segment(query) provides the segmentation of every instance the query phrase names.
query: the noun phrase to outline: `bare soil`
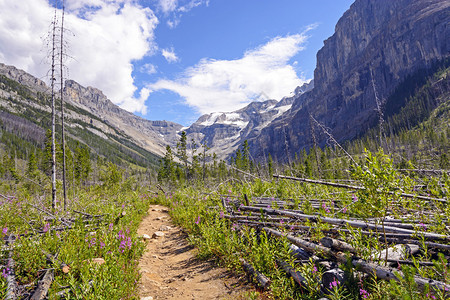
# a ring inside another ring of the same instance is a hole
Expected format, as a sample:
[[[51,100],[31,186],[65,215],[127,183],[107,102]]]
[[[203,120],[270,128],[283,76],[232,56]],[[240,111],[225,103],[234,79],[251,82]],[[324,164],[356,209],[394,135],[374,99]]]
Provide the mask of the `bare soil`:
[[[138,235],[148,234],[151,238],[147,242],[146,251],[139,263],[142,276],[139,286],[141,299],[232,299],[241,298],[244,293],[252,289],[246,285],[245,280],[237,278],[224,268],[217,267],[213,261],[206,261],[196,258],[196,249],[187,242],[187,236],[180,228],[173,225],[166,207],[152,204],[147,215],[142,222],[138,230]],[[152,237],[155,232],[164,232],[164,237]]]

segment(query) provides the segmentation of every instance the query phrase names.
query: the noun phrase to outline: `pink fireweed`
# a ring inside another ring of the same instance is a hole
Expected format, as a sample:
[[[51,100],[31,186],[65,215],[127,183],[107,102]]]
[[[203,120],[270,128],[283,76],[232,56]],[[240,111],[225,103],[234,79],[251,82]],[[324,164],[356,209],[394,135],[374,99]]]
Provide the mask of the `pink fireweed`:
[[[200,222],[200,216],[198,216],[197,221],[196,219],[195,224],[197,224],[197,226]]]
[[[363,299],[367,299],[368,298],[370,294],[365,290],[361,288],[360,289],[360,294]]]
[[[335,279],[336,280],[332,281],[329,285],[329,288],[332,289],[338,286],[340,283],[339,281]]]
[[[50,224],[47,222],[44,226],[43,231],[44,233],[48,232],[48,231],[50,228]]]

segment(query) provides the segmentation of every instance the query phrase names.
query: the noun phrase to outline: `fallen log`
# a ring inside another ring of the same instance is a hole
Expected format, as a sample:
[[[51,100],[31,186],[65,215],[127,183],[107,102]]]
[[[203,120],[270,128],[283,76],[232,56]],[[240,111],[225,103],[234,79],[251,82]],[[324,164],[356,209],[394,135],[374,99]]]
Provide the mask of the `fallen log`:
[[[351,262],[354,267],[361,271],[365,273],[374,275],[378,278],[385,280],[389,280],[402,281],[399,279],[404,277],[403,273],[394,269],[385,267],[372,263],[370,263],[362,259],[351,257]],[[443,282],[437,281],[431,279],[414,276],[414,280],[420,290],[424,291],[427,285],[430,287],[430,290],[438,290],[442,291],[446,290],[450,290],[450,285]],[[342,253],[336,253],[336,258],[339,262],[344,263],[348,262],[349,257]]]
[[[247,263],[244,259],[240,259],[240,261],[242,265],[245,272],[250,275],[254,277],[258,282],[263,289],[267,289],[270,284],[270,279],[255,269],[251,264]]]
[[[6,276],[7,286],[6,296],[5,299],[8,300],[12,300],[17,299],[17,291],[18,289],[15,277],[14,266],[15,268],[15,263],[12,257],[12,252],[14,239],[10,234],[8,237],[8,245],[10,249],[8,256],[7,263],[8,272]]]
[[[46,252],[42,250],[43,253],[46,257],[48,261],[54,264],[58,265],[61,271],[66,274],[69,273],[70,269],[70,267],[66,264],[57,259],[57,258],[49,253]]]
[[[317,180],[313,180],[304,178],[300,178],[289,176],[277,175],[273,175],[273,177],[281,179],[285,179],[304,182],[310,183],[317,184],[325,185],[334,187],[350,189],[355,190],[365,190],[365,188],[360,186],[355,186],[330,182],[323,181]],[[436,198],[418,195],[405,193],[402,193],[398,195],[405,198],[422,199],[420,200],[435,201],[447,203],[448,201],[445,199]],[[394,194],[394,192],[388,192],[388,194]]]
[[[333,256],[333,252],[330,249],[320,245],[306,241],[302,239],[293,236],[289,234],[280,232],[271,228],[265,227],[263,229],[265,232],[278,237],[284,237],[288,239],[291,243],[308,251],[313,252],[321,256],[324,256],[329,257]]]
[[[326,217],[314,215],[309,215],[282,210],[271,209],[267,208],[258,208],[250,206],[241,206],[240,210],[252,211],[257,212],[266,212],[270,214],[284,215],[289,216],[295,218],[308,220],[313,222],[317,222],[321,221],[325,223],[336,225],[349,225],[353,227],[365,229],[369,229],[376,230],[382,232],[386,232],[411,234],[419,234],[425,237],[437,238],[441,238],[445,240],[449,240],[449,237],[441,234],[431,233],[421,231],[417,231],[408,229],[399,228],[391,226],[384,226],[366,222],[353,220],[342,219]]]
[[[47,270],[42,280],[38,282],[38,285],[34,293],[31,297],[30,300],[40,300],[45,299],[49,289],[53,281],[54,277],[54,270],[52,269],[48,269],[50,270]]]
[[[289,264],[281,260],[276,259],[276,261],[277,265],[283,269],[288,275],[290,275],[299,286],[303,286],[307,282],[300,272],[295,271]]]
[[[327,248],[295,237],[291,235],[282,233],[273,229],[265,227],[263,228],[266,232],[278,237],[284,237],[294,244],[307,250],[315,253],[319,255],[327,255],[328,257],[336,259],[340,263],[346,264],[350,260],[353,266],[357,268],[358,270],[368,274],[374,275],[378,278],[385,280],[391,280],[402,281],[399,279],[405,277],[401,271],[395,271],[391,268],[384,267],[377,264],[371,263],[356,257],[349,256],[341,252],[334,252]],[[450,285],[443,282],[437,281],[431,279],[414,276],[414,280],[420,290],[424,290],[428,284],[431,290],[450,290]]]
[[[347,243],[339,240],[328,237],[325,237],[320,240],[320,241],[322,245],[328,248],[332,248],[333,249],[342,251],[346,252],[347,251],[353,253],[357,253],[357,251],[354,247]]]

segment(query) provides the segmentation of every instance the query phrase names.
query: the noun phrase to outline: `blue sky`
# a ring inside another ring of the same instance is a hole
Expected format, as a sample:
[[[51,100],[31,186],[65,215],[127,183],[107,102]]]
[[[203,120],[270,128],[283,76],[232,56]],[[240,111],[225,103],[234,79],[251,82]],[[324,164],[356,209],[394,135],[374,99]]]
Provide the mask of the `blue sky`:
[[[324,40],[333,34],[336,22],[351,5],[352,0],[158,0],[66,0],[67,11],[66,26],[72,32],[67,34],[68,50],[71,58],[66,60],[70,77],[83,85],[99,88],[115,103],[136,114],[152,120],[169,120],[190,126],[201,114],[217,111],[232,111],[242,107],[254,100],[277,99],[287,96],[299,85],[312,78],[316,62],[316,53],[322,46]],[[46,52],[42,37],[47,33],[53,10],[48,0],[0,0],[0,62],[17,66],[45,80],[48,66],[44,58]]]

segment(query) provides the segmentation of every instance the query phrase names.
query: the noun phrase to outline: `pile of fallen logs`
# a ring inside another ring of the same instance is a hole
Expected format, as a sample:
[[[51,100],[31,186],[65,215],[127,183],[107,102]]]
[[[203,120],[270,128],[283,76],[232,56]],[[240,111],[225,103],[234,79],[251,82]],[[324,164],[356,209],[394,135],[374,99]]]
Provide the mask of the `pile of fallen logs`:
[[[322,285],[324,293],[333,280],[345,281],[344,272],[336,266],[350,262],[360,272],[374,276],[379,279],[402,281],[404,276],[401,270],[401,265],[427,266],[434,266],[433,261],[425,261],[416,259],[415,255],[419,255],[425,246],[435,259],[438,253],[442,253],[446,259],[450,261],[450,235],[429,232],[425,230],[426,224],[419,226],[417,222],[387,217],[383,220],[372,218],[367,219],[347,218],[338,218],[331,214],[306,214],[301,211],[301,204],[292,200],[263,197],[249,199],[246,194],[240,199],[222,196],[222,204],[226,212],[223,216],[237,227],[244,226],[256,227],[259,232],[263,231],[268,235],[278,238],[287,239],[291,244],[292,254],[298,258],[297,263],[307,263],[311,261],[322,266],[325,270],[322,279]],[[378,239],[384,250],[377,252],[372,250],[372,254],[361,258],[361,250],[353,247],[349,241],[355,231],[361,236]],[[450,291],[450,284],[418,276],[414,276],[414,280],[419,290],[424,290],[427,284],[433,290]],[[301,286],[305,283],[305,278],[290,265],[283,261],[277,260],[277,265],[281,268]],[[242,261],[244,270],[253,275],[264,289],[268,286],[269,279],[251,266],[248,262]],[[324,199],[308,200],[313,207],[319,208]],[[319,240],[314,240],[309,233],[321,231],[323,237]],[[446,199],[437,199],[423,196],[424,200],[446,202]],[[361,188],[356,186],[350,186],[355,190]],[[403,197],[410,197],[410,194],[402,194]],[[340,200],[334,200],[337,204]]]
[[[94,231],[98,229],[100,225],[106,222],[105,215],[92,215],[81,211],[73,210],[73,217],[58,217],[44,209],[30,205],[45,215],[43,218],[47,221],[61,224],[47,228],[34,228],[40,222],[27,221],[28,225],[32,228],[32,233],[16,235],[7,235],[3,237],[4,243],[4,247],[0,250],[7,255],[6,264],[0,267],[5,270],[5,274],[7,283],[6,299],[10,300],[17,299],[28,299],[35,300],[46,299],[48,291],[53,281],[55,268],[53,267],[43,270],[43,274],[34,287],[30,284],[26,285],[19,285],[16,279],[15,271],[18,267],[13,258],[13,252],[15,248],[14,243],[20,238],[26,237],[29,238],[39,238],[47,232],[56,231],[64,231],[73,229],[76,223],[81,223],[85,227],[87,231]],[[58,259],[58,254],[53,255],[42,250],[42,255],[46,257],[47,262],[52,266],[59,266],[59,271],[66,273],[70,273],[70,266],[64,262]],[[125,210],[113,219],[116,225],[122,217],[126,215]]]

